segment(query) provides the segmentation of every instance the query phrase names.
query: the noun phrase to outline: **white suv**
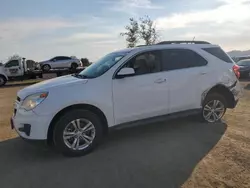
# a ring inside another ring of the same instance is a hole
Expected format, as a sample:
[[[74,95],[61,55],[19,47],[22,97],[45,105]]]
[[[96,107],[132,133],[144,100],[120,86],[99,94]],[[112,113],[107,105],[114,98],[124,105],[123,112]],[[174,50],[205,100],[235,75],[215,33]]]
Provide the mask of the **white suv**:
[[[184,44],[175,40],[174,42],[162,42],[158,44],[127,49],[110,53],[78,74],[69,75],[45,81],[25,88],[19,91],[11,121],[12,125],[21,137],[31,140],[45,140],[54,144],[56,148],[64,154],[73,156],[86,154],[97,145],[110,127],[126,124],[145,122],[140,120],[157,120],[174,115],[182,115],[199,114],[204,121],[212,123],[221,119],[227,108],[235,108],[241,93],[241,88],[238,79],[238,68],[231,59],[219,46],[200,41]]]

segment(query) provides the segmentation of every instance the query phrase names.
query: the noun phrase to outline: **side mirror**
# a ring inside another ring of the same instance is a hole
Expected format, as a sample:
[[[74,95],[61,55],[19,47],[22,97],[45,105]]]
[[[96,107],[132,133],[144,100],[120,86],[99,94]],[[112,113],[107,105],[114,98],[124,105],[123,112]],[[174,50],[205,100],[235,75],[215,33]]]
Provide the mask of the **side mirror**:
[[[133,68],[122,68],[117,74],[116,78],[123,78],[127,76],[131,76],[135,74],[135,72]]]

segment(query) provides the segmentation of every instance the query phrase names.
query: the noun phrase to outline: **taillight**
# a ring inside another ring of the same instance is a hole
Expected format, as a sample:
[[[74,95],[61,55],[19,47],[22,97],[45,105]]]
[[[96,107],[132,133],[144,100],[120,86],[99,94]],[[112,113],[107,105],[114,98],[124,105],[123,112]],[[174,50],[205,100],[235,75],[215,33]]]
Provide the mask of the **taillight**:
[[[237,78],[239,79],[240,75],[239,69],[240,69],[238,65],[234,65],[233,68],[233,70]]]

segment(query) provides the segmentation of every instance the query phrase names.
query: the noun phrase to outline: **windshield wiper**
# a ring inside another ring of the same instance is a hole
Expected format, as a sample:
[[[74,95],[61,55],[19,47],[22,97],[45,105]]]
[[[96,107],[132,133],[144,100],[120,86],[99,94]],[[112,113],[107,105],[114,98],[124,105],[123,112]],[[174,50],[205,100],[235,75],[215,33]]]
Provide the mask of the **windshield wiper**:
[[[90,78],[88,76],[75,73],[76,74],[73,74],[71,75],[77,78],[85,79],[86,78]]]

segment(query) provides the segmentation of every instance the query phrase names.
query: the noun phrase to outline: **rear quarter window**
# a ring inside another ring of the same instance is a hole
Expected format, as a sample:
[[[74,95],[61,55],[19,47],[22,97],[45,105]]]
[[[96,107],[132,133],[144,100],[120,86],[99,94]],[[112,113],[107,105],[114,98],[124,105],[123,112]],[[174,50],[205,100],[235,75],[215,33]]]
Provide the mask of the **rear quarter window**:
[[[203,50],[214,56],[223,61],[229,63],[233,63],[233,62],[227,54],[219,47],[213,47],[209,48],[203,48]]]

